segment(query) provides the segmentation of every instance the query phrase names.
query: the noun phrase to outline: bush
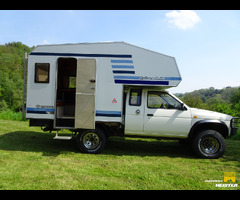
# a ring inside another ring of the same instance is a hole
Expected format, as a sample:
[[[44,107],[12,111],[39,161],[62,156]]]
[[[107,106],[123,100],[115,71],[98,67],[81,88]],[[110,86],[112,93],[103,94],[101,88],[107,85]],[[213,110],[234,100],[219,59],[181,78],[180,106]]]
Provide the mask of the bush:
[[[0,112],[0,119],[13,120],[17,121],[21,121],[22,119],[22,112],[15,112],[11,110],[7,110],[7,111]]]
[[[4,101],[6,100],[2,100],[1,102],[0,100],[0,112],[2,112],[8,110],[8,106],[6,102]]]

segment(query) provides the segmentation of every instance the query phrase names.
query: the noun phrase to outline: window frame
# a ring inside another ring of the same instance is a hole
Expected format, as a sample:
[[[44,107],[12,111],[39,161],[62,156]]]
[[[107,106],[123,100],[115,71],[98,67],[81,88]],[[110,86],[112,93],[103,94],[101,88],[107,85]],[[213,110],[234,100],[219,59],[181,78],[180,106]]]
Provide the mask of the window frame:
[[[35,63],[35,71],[34,82],[37,83],[49,83],[50,81],[50,63]],[[45,81],[41,81],[37,79],[39,78],[37,78],[39,74],[38,73],[38,68],[42,65],[48,66],[47,67],[47,80]]]

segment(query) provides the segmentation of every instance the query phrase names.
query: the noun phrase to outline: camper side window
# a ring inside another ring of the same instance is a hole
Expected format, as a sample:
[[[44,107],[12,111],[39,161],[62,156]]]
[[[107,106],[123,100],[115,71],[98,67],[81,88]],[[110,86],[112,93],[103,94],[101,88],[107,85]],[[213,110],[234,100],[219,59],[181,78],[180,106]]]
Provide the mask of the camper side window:
[[[48,63],[35,63],[35,83],[49,83],[49,78],[50,64]]]
[[[141,98],[142,90],[140,89],[131,89],[130,94],[129,105],[132,106],[140,106],[141,104]]]

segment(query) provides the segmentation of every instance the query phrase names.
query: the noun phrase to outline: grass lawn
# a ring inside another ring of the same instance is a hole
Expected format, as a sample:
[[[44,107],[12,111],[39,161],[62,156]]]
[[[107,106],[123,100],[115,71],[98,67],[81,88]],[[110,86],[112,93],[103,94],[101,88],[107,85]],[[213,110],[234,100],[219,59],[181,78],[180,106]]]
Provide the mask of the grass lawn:
[[[7,190],[11,189],[22,190],[58,190],[66,189],[84,190],[93,189],[98,190],[102,189],[119,190],[119,189],[128,190],[134,189],[139,190],[205,190],[240,190],[240,141],[239,136],[227,140],[227,147],[223,158],[211,160],[197,158],[192,152],[191,147],[181,144],[177,141],[145,139],[115,138],[109,138],[105,149],[102,154],[92,155],[79,153],[74,139],[70,141],[53,140],[55,133],[43,133],[40,128],[32,127],[28,127],[28,122],[5,120],[0,120],[0,190]],[[226,187],[215,187],[216,183],[210,182],[205,182],[205,180],[224,180],[224,172],[235,172],[237,187],[232,188]]]

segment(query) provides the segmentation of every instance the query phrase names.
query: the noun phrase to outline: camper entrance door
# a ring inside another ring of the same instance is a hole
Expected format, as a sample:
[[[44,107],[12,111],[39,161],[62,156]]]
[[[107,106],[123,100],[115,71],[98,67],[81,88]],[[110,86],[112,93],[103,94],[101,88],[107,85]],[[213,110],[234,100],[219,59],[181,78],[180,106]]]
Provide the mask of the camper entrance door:
[[[96,65],[96,59],[87,59],[65,58],[62,57],[58,59],[57,87],[56,104],[56,117],[55,128],[74,128],[95,129],[95,99]]]

